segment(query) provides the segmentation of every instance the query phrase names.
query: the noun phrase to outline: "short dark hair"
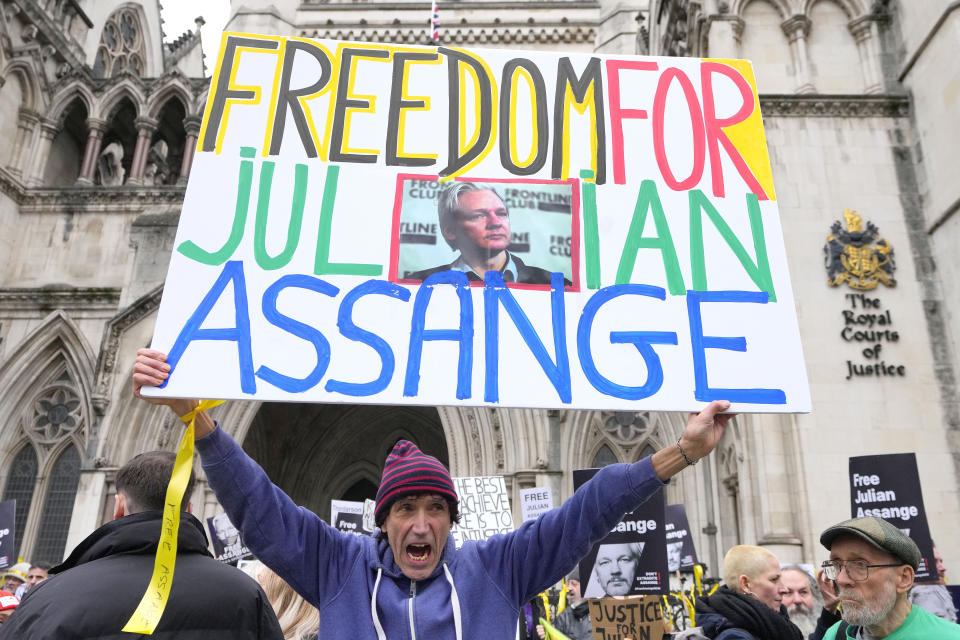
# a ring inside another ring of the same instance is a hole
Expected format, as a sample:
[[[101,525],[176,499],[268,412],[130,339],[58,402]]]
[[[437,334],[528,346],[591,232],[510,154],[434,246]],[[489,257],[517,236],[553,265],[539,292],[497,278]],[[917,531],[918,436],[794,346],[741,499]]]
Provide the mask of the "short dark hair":
[[[167,487],[170,481],[176,457],[174,453],[166,451],[153,451],[137,455],[117,471],[116,479],[117,494],[124,494],[126,502],[127,515],[144,511],[163,511],[165,503]],[[190,477],[184,495],[181,510],[185,510],[195,483],[195,471],[191,468]]]
[[[44,561],[38,561],[33,563],[32,562],[30,569],[35,569],[35,568],[43,570],[48,572],[54,566],[53,563],[48,562]]]

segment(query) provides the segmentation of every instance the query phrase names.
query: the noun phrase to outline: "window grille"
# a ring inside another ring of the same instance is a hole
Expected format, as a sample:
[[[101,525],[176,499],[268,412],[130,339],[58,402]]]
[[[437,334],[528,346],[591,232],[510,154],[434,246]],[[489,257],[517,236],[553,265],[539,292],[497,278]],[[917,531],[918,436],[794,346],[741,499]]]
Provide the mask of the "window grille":
[[[58,563],[62,560],[79,480],[80,466],[80,457],[77,447],[70,445],[60,456],[54,465],[50,476],[35,548],[31,558],[34,562],[43,561]]]
[[[618,460],[613,452],[608,445],[603,444],[594,457],[591,467],[598,468],[619,462]]]
[[[8,471],[3,500],[16,500],[15,515],[15,540],[13,556],[9,560],[12,565],[19,553],[35,487],[38,468],[38,462],[36,454],[32,446],[27,443],[15,456]]]
[[[142,32],[139,18],[134,8],[122,8],[111,15],[104,26],[93,69],[95,76],[100,78],[115,76],[125,71],[138,76],[143,74],[145,57]]]

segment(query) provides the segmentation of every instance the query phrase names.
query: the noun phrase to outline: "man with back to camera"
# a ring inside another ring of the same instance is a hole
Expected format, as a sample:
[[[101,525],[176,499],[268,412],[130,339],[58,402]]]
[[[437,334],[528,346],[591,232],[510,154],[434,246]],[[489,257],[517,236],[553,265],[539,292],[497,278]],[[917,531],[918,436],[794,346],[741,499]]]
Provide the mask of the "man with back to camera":
[[[910,603],[908,596],[921,556],[917,545],[890,522],[874,517],[863,517],[844,521],[825,530],[820,537],[820,543],[830,551],[830,560],[822,564],[824,577],[836,584],[843,619],[826,632],[824,639],[877,640],[881,639],[900,640],[926,639],[951,640],[960,639],[960,625],[946,621]],[[825,591],[830,587],[821,579],[821,589]]]
[[[551,284],[551,273],[544,269],[526,265],[521,259],[508,251],[511,239],[510,215],[503,199],[492,186],[463,181],[453,181],[442,187],[438,199],[438,220],[442,236],[451,248],[460,252],[456,260],[449,264],[411,273],[406,279],[423,280],[435,273],[452,270],[464,272],[470,281],[483,281],[486,271],[500,271],[505,283]],[[565,285],[572,284],[565,279]]]
[[[62,564],[51,569],[51,577],[34,586],[7,622],[0,629],[0,638],[22,640],[70,640],[133,637],[137,634],[121,633],[121,629],[135,611],[151,579],[160,535],[166,492],[175,461],[173,452],[155,451],[138,455],[117,471],[114,519],[85,538]],[[272,607],[257,583],[235,568],[212,559],[207,549],[207,540],[200,522],[189,513],[194,476],[191,470],[180,519],[174,578],[166,607],[152,638],[187,640],[282,640],[283,636]]]
[[[715,401],[690,418],[678,442],[638,462],[605,466],[560,507],[522,524],[517,530],[482,541],[467,541],[457,550],[450,529],[458,519],[458,499],[447,467],[406,440],[397,442],[386,461],[376,499],[375,518],[381,532],[376,538],[340,532],[309,511],[293,504],[231,437],[204,411],[197,412],[195,442],[209,483],[231,520],[239,527],[250,550],[322,612],[319,637],[370,640],[429,638],[448,640],[515,638],[522,604],[557,581],[627,513],[662,488],[666,480],[714,450],[730,417],[728,401]],[[143,385],[159,385],[170,376],[165,354],[151,349],[140,349],[133,371],[133,393],[138,396]],[[145,398],[155,404],[167,405],[182,418],[196,409],[198,401],[172,398]]]

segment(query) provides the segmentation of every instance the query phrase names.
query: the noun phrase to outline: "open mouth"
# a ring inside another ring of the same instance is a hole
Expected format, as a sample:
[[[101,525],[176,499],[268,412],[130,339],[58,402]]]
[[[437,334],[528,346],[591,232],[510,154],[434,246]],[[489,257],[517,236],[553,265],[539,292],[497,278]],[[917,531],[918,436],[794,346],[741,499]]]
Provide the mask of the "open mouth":
[[[408,557],[412,562],[419,563],[426,562],[429,558],[431,554],[431,546],[427,544],[411,544],[406,546],[406,553]]]

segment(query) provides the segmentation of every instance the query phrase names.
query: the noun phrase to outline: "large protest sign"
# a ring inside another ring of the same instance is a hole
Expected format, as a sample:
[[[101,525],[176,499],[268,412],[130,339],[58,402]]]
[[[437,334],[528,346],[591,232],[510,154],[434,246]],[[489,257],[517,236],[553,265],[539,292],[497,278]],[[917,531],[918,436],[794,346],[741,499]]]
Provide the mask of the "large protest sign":
[[[0,570],[16,563],[15,546],[15,518],[16,500],[10,500],[8,501],[0,502]]]
[[[696,552],[684,505],[679,504],[665,506],[665,532],[667,555],[667,568],[669,572],[682,571],[692,571],[693,567],[697,562]]]
[[[932,540],[925,512],[915,453],[850,457],[849,464],[851,499],[851,513],[854,518],[872,516],[883,518],[898,527],[918,545],[922,556],[920,566],[915,575],[915,582],[938,582],[939,578],[935,566]]]
[[[665,632],[660,598],[654,596],[625,598],[604,598],[590,601],[589,606],[594,640],[660,640]]]
[[[477,540],[486,539],[496,534],[509,532],[514,529],[513,518],[503,476],[483,476],[479,477],[453,477],[454,486],[458,496],[461,521],[453,526],[451,530],[458,548],[467,540]]]
[[[552,489],[549,487],[537,487],[528,489],[521,489],[519,493],[521,504],[521,516],[524,521],[537,518],[543,513],[550,510],[554,507],[552,495]]]
[[[582,595],[588,598],[651,594],[666,594],[669,590],[667,566],[665,527],[665,500],[663,491],[659,490],[634,511],[624,515],[619,523],[581,559],[579,566]],[[574,470],[574,488],[578,488],[596,473],[597,469]]]
[[[356,403],[688,410],[712,399],[728,399],[744,411],[809,412],[810,401],[772,176],[751,66],[745,61],[500,51],[353,43],[227,33],[221,43],[152,344],[168,354],[173,371],[164,389],[147,393],[175,396]]]

